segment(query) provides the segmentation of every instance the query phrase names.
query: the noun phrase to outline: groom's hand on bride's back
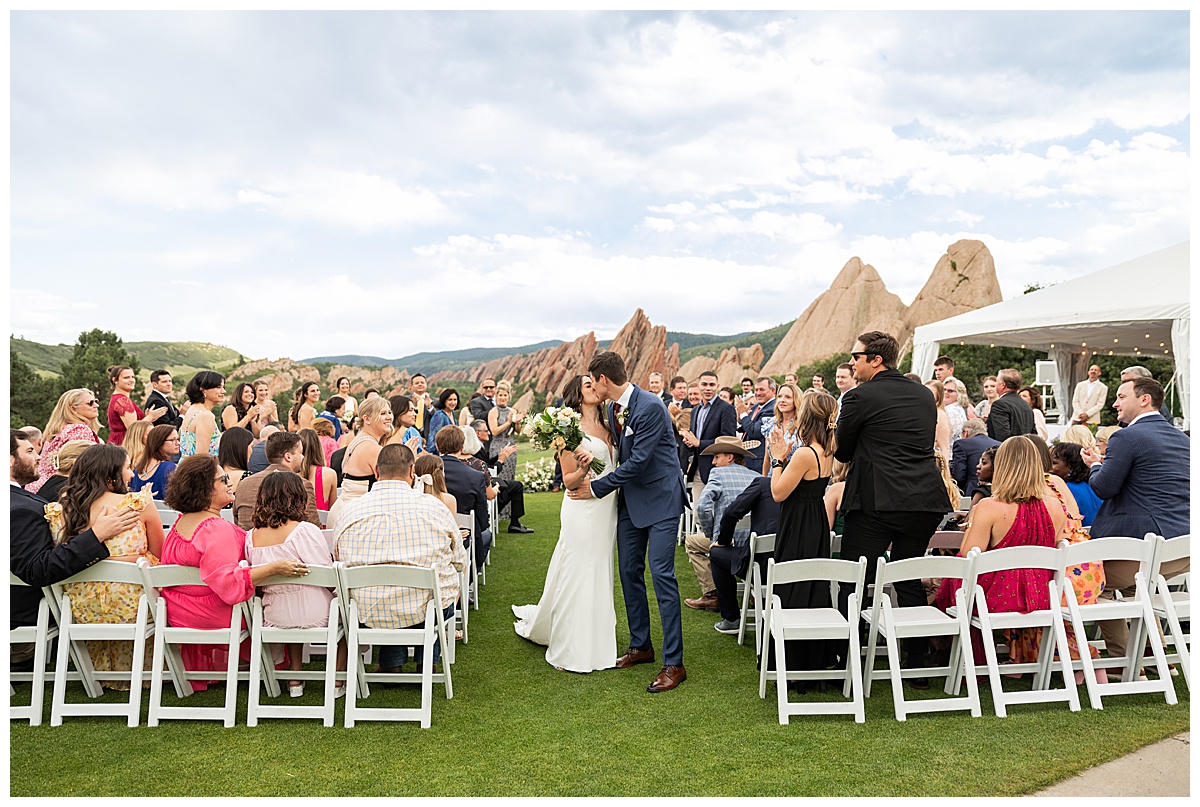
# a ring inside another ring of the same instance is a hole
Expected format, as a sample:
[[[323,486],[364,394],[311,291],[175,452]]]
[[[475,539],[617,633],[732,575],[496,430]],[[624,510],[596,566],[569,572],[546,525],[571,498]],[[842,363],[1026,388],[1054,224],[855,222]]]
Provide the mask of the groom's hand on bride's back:
[[[569,490],[567,494],[569,498],[576,499],[590,499],[594,497],[591,489],[590,482],[584,481],[573,490]]]

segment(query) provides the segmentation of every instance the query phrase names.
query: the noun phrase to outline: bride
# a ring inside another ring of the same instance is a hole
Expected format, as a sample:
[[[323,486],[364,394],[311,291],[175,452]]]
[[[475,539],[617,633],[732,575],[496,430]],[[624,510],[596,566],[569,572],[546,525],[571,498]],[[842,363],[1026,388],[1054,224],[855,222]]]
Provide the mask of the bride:
[[[557,668],[584,673],[616,666],[616,622],[614,600],[614,553],[617,517],[617,496],[580,500],[564,496],[560,512],[561,534],[551,559],[541,600],[535,605],[513,606],[516,633],[536,643],[547,645],[546,661]],[[589,454],[606,462],[601,477],[615,468],[610,435],[601,415],[602,401],[588,375],[573,377],[564,388],[563,403],[581,414],[585,437],[580,449],[581,459]],[[564,450],[560,455],[564,485],[569,490],[586,483],[588,463],[579,463],[574,453]]]

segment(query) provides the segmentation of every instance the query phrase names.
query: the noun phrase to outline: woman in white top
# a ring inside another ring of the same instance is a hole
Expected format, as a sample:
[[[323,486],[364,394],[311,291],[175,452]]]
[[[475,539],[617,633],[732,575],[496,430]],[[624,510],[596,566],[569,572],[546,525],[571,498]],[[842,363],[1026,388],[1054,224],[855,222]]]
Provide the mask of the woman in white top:
[[[950,446],[953,447],[954,443],[961,436],[963,427],[970,416],[968,412],[970,404],[966,397],[965,391],[960,391],[960,383],[951,375],[942,380],[944,392],[943,397],[943,404],[949,420],[950,428]]]
[[[942,457],[946,458],[950,457],[950,446],[951,428],[948,414],[944,407],[944,388],[943,383],[935,379],[924,383],[934,396],[937,409],[937,419],[935,431],[935,445],[939,450]]]
[[[1042,395],[1036,387],[1026,386],[1020,389],[1018,393],[1020,397],[1030,404],[1033,412],[1037,434],[1044,440],[1048,440],[1048,433],[1046,419],[1043,410]]]
[[[346,377],[340,377],[336,382],[337,395],[345,399],[346,403],[342,418],[344,425],[348,430],[353,420],[357,406],[356,400],[350,394],[350,380]]]

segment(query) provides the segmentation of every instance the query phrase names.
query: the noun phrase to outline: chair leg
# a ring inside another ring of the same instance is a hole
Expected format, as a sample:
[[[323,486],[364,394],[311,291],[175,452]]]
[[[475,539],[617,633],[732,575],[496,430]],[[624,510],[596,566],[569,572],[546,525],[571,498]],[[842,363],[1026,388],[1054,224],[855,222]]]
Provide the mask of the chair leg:
[[[234,623],[231,627],[231,637],[229,643],[229,655],[227,665],[227,677],[223,724],[227,728],[234,727],[236,720],[236,703],[238,687],[239,644],[240,622],[241,618],[240,611],[235,608],[233,617]]]
[[[248,687],[247,727],[257,727],[258,719],[258,710],[260,702],[262,666],[261,654],[264,647],[261,637],[262,623],[261,609],[255,606],[251,645],[251,654]]]
[[[752,571],[754,564],[751,558],[751,565],[746,576],[746,583],[744,588],[741,606],[739,626],[737,644],[743,646],[746,632],[746,624],[749,611],[749,603],[751,598],[752,584]]]
[[[1166,607],[1165,611],[1168,628],[1175,650],[1179,658],[1179,663],[1186,683],[1190,690],[1190,649],[1185,638],[1185,634],[1181,627],[1181,622],[1174,607]]]
[[[1060,612],[1056,607],[1051,609],[1051,619],[1058,645],[1060,665],[1068,698],[1068,703],[1071,711],[1075,712],[1080,711],[1080,704],[1076,687],[1064,623]],[[1050,586],[1051,603],[1055,606],[1061,601],[1058,588],[1052,580]],[[1049,676],[1047,676],[1047,688],[1049,688]]]
[[[1006,717],[1006,707],[993,635],[983,589],[977,589],[976,599],[981,631],[984,638],[983,642],[990,684],[992,688],[995,712],[997,717]]]
[[[787,675],[785,651],[785,645],[781,631],[776,631],[773,636],[775,651],[775,669],[777,693],[778,717],[780,724],[787,725],[791,719],[787,709],[789,703],[787,693]],[[848,663],[857,663],[857,659],[848,659]],[[764,651],[764,668],[766,665],[766,655]]]
[[[46,682],[47,659],[49,639],[47,639],[49,618],[48,608],[44,604],[39,610],[39,619],[37,633],[43,639],[35,643],[33,673],[31,684],[31,700],[29,725],[34,726],[41,725],[44,707],[44,694]]]
[[[865,660],[863,665],[864,675],[864,696],[869,697],[871,693],[876,654],[880,630],[878,621],[883,619],[882,610],[878,614],[878,619],[872,620],[869,632]],[[885,644],[887,639],[885,634]]]
[[[434,633],[429,624],[435,619],[433,613],[434,609],[431,605],[427,612],[427,617],[422,664],[421,691],[421,717],[420,724],[422,728],[428,728],[431,724],[432,685],[433,681],[434,657],[433,650],[434,646],[433,637]],[[447,666],[444,659],[443,666]]]
[[[855,723],[865,723],[865,710],[862,671],[859,663],[860,655],[860,648],[858,634],[858,621],[855,619],[850,621],[849,638],[849,650],[847,660],[850,677],[849,685],[855,708]],[[850,601],[850,610],[855,612],[857,605],[852,594]]]
[[[70,629],[72,622],[69,608],[62,610],[60,614],[60,631],[53,690],[52,695],[52,710],[50,725],[54,727],[62,724],[67,682],[68,657],[71,643],[70,636]]]
[[[895,716],[897,720],[902,722],[906,721],[906,706],[903,691],[903,681],[900,664],[899,640],[892,631],[886,631],[884,637],[885,646],[889,668],[889,677],[891,685]]]
[[[344,726],[351,729],[355,723],[355,708],[360,678],[364,673],[363,668],[363,662],[358,643],[358,628],[356,620],[357,612],[353,611],[346,627],[348,650],[347,654],[346,689],[344,716]]]
[[[164,660],[165,632],[167,626],[165,610],[160,599],[156,612],[156,624],[152,662],[153,668],[151,672],[151,690],[149,700],[147,726],[156,727],[159,723],[159,710],[161,705],[162,683]],[[176,674],[173,678],[178,692],[180,675]]]
[[[1142,597],[1143,622],[1147,625],[1145,632],[1148,636],[1158,672],[1160,682],[1163,686],[1167,705],[1176,705],[1177,697],[1166,659],[1164,645],[1157,629],[1156,618],[1153,613],[1148,597]]]
[[[130,727],[136,727],[140,722],[140,711],[146,643],[146,632],[148,625],[148,606],[144,596],[139,603],[135,637],[133,644],[133,654],[130,685],[129,708],[126,724]]]

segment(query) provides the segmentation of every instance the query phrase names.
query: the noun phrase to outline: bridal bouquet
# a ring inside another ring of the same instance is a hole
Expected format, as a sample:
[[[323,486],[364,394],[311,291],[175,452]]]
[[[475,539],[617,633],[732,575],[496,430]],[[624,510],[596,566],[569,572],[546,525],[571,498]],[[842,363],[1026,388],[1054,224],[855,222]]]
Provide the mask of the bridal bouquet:
[[[583,442],[584,436],[581,423],[581,414],[568,407],[556,407],[552,406],[537,414],[528,416],[522,433],[529,438],[538,450],[552,449],[556,452],[564,450],[574,451]],[[594,457],[589,468],[596,474],[601,473],[605,466],[604,461]]]

